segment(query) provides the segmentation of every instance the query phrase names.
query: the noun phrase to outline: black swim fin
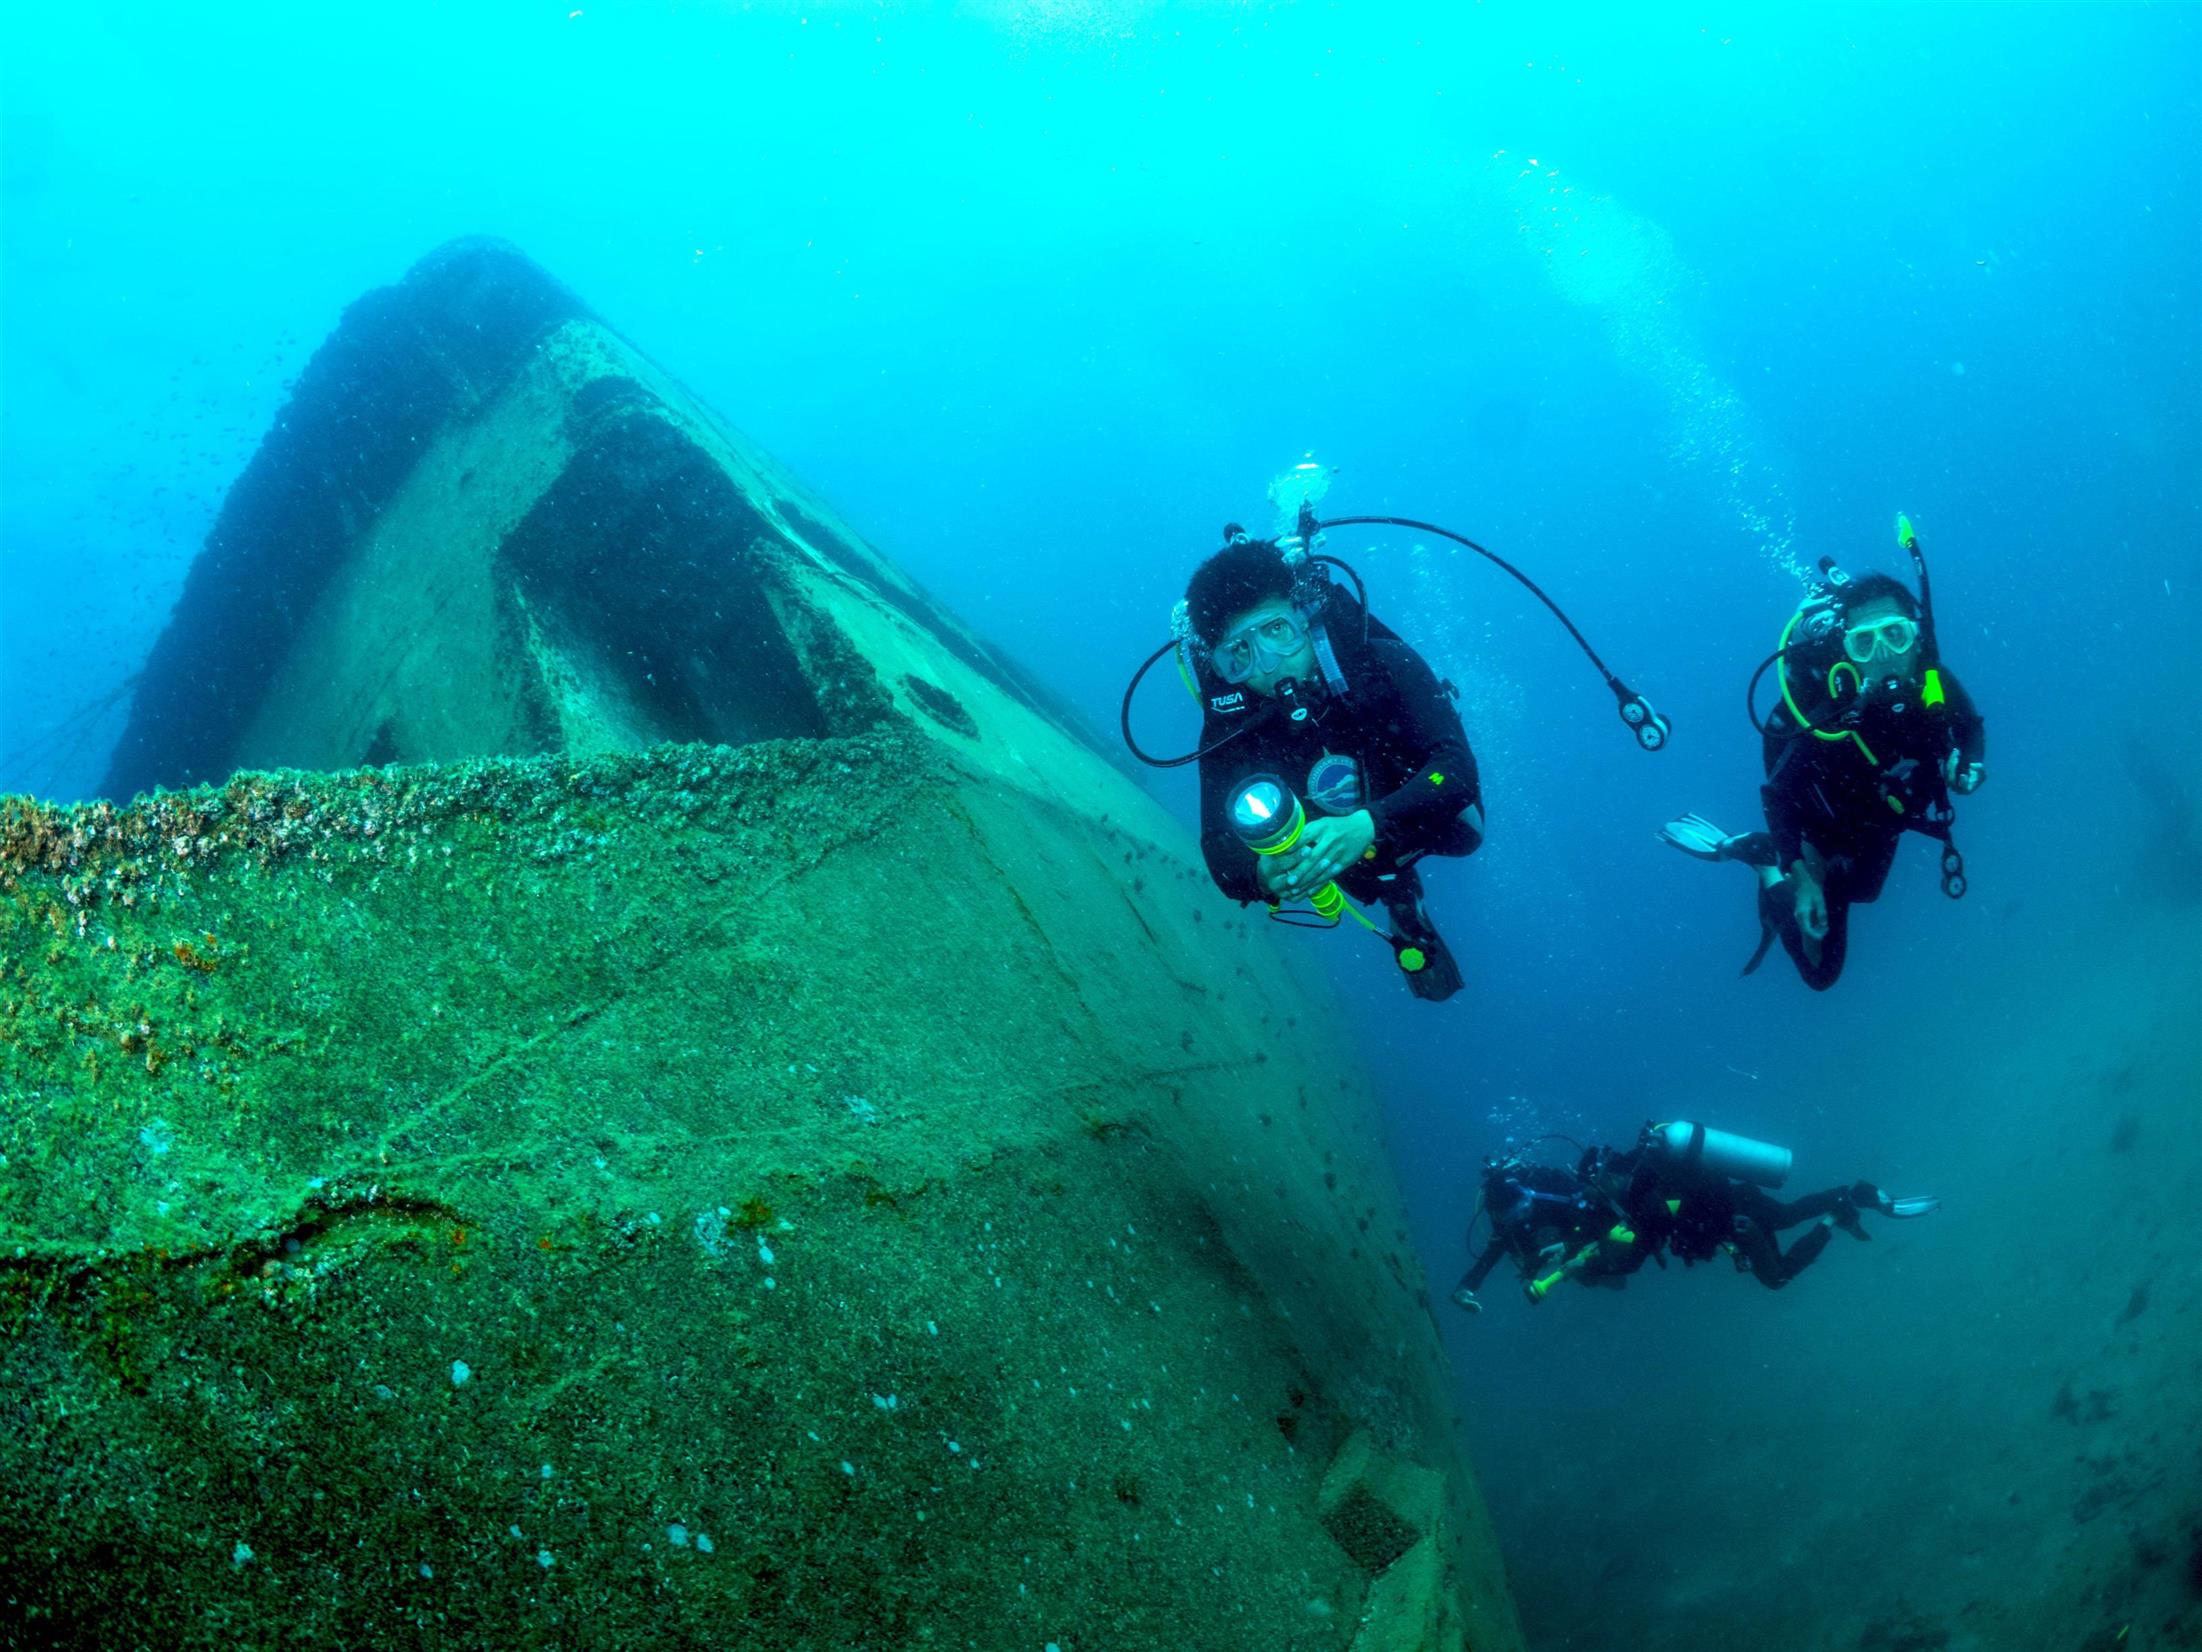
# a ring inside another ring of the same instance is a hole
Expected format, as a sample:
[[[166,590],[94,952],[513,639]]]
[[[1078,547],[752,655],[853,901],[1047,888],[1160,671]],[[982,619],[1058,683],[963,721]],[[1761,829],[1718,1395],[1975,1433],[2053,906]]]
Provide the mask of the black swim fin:
[[[1461,990],[1465,983],[1455,959],[1430,922],[1419,894],[1388,906],[1393,932],[1390,938],[1397,963],[1408,986],[1417,998],[1435,1002],[1450,998]]]
[[[1738,974],[1748,976],[1756,972],[1779,934],[1784,920],[1783,911],[1775,892],[1787,888],[1782,883],[1770,889],[1762,885],[1757,894],[1757,911],[1760,922],[1760,934],[1757,946]]]

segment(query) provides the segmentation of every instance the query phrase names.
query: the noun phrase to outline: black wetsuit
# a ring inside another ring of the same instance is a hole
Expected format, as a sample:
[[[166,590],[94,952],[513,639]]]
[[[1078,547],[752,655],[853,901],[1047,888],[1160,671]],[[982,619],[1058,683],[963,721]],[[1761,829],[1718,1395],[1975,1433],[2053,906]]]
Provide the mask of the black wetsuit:
[[[1689,1264],[1709,1259],[1728,1246],[1760,1283],[1770,1289],[1781,1289],[1821,1254],[1833,1230],[1818,1226],[1783,1253],[1775,1237],[1781,1230],[1830,1214],[1855,1226],[1859,1198],[1873,1199],[1871,1186],[1829,1189],[1784,1202],[1758,1186],[1712,1174],[1639,1149],[1606,1160],[1607,1176],[1628,1175],[1627,1190],[1618,1199],[1633,1238],[1634,1262],[1615,1271],[1632,1271],[1661,1249]]]
[[[1411,864],[1426,854],[1467,855],[1483,840],[1477,767],[1452,698],[1420,655],[1398,638],[1377,634],[1363,643],[1356,626],[1332,629],[1332,641],[1346,688],[1342,697],[1328,694],[1319,672],[1298,689],[1308,716],[1295,721],[1277,701],[1204,678],[1209,698],[1202,735],[1203,748],[1226,742],[1200,760],[1202,845],[1205,861],[1219,890],[1244,904],[1268,900],[1256,876],[1256,859],[1232,829],[1229,812],[1237,787],[1258,773],[1279,776],[1302,797],[1312,818],[1324,812],[1325,799],[1316,795],[1310,777],[1326,756],[1351,758],[1359,769],[1359,797],[1329,811],[1344,814],[1365,806],[1375,822],[1374,853],[1336,878],[1341,889],[1360,902],[1381,901],[1395,910],[1416,907],[1421,886]]]
[[[1935,717],[1914,706],[1899,715],[1868,715],[1858,727],[1873,760],[1850,737],[1832,741],[1799,729],[1784,708],[1763,740],[1766,779],[1760,789],[1769,831],[1763,840],[1747,840],[1741,857],[1789,871],[1810,845],[1823,861],[1827,930],[1814,961],[1795,918],[1793,886],[1784,883],[1762,892],[1761,915],[1766,934],[1778,934],[1808,986],[1824,991],[1839,978],[1846,958],[1848,908],[1877,900],[1907,829],[1948,841],[1948,796],[1941,767],[1953,745],[1962,764],[1981,763],[1985,752],[1985,724],[1963,686],[1944,668],[1945,714]]]
[[[1784,1252],[1774,1235],[1787,1228],[1828,1215],[1857,1232],[1856,1211],[1875,1197],[1870,1183],[1826,1190],[1791,1201],[1779,1200],[1760,1188],[1637,1149],[1585,1158],[1598,1166],[1596,1177],[1535,1165],[1510,1173],[1516,1189],[1526,1183],[1534,1197],[1513,1195],[1505,1211],[1493,1210],[1493,1235],[1461,1283],[1472,1293],[1501,1261],[1512,1256],[1528,1275],[1571,1260],[1570,1277],[1581,1284],[1617,1286],[1646,1263],[1671,1254],[1689,1265],[1728,1250],[1768,1289],[1781,1289],[1819,1257],[1833,1230],[1819,1226]],[[1487,1185],[1486,1203],[1496,1202]]]
[[[1470,1293],[1480,1288],[1500,1261],[1513,1258],[1526,1277],[1571,1256],[1612,1227],[1616,1214],[1571,1171],[1551,1166],[1519,1165],[1510,1170],[1502,1181],[1486,1180],[1483,1203],[1492,1223],[1492,1236],[1460,1283]],[[1474,1223],[1470,1223],[1470,1246],[1472,1250]]]

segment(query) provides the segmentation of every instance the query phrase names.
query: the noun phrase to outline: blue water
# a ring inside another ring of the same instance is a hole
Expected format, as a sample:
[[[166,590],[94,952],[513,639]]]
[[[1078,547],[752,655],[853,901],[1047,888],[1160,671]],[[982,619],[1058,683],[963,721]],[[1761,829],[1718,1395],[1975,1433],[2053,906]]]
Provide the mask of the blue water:
[[[1400,534],[1335,543],[1368,578],[1376,609],[1461,684],[1492,826],[1485,852],[1430,879],[1471,990],[1440,1009],[1406,999],[1381,948],[1325,936],[1391,1117],[1425,1260],[1443,1298],[1480,1159],[1511,1131],[1617,1135],[1685,1107],[1796,1145],[1809,1183],[1909,1174],[1953,1196],[2013,1170],[2010,1066],[2143,1064],[2144,1140],[2195,1155],[2193,1046],[2099,1022],[2158,982],[2187,1011],[2198,929],[2130,748],[2192,801],[2202,773],[2192,689],[2202,665],[2202,10],[2190,5],[1742,8],[1004,3],[958,6],[49,7],[14,19],[0,83],[0,791],[87,795],[142,661],[222,496],[344,304],[452,235],[509,237],[825,495],[892,557],[1106,728],[1126,676],[1227,517],[1260,522],[1265,482],[1307,452],[1337,469],[1330,507],[1434,518],[1525,564],[1676,725],[1671,751],[1639,754],[1558,627],[1493,571]],[[1447,1319],[1469,1423],[1538,1645],[1601,1645],[1581,1576],[1650,1638],[1744,1609],[1710,1582],[1824,1575],[1777,1527],[1841,1496],[1778,1478],[1872,1448],[1849,1378],[1888,1301],[1947,1338],[1880,1406],[1957,1385],[1971,1317],[2039,1310],[2014,1267],[1961,1295],[1911,1234],[1873,1254],[1841,1252],[1782,1299],[1701,1273],[1530,1312],[1501,1289],[1480,1322]],[[1944,648],[1989,719],[1990,783],[1962,812],[1974,894],[1948,904],[1914,843],[1881,904],[1856,915],[1848,978],[1816,999],[1780,960],[1737,983],[1754,931],[1740,877],[1658,850],[1651,829],[1685,807],[1750,826],[1757,768],[1742,692],[1818,555],[1893,569],[1896,510],[1912,513],[1934,568]],[[1733,1513],[1649,1566],[1644,1516],[1585,1526],[1685,1469],[1615,1416],[1693,1418],[1750,1390],[1789,1463],[1694,1486]],[[2049,1243],[2129,1256],[2136,1236],[2076,1225]],[[1981,1589],[2020,1586],[2028,1564],[2006,1543]],[[1919,1599],[1961,1565],[1925,1545]],[[1181,702],[1144,700],[1159,745]],[[1942,1244],[1998,1243],[1953,1219]]]

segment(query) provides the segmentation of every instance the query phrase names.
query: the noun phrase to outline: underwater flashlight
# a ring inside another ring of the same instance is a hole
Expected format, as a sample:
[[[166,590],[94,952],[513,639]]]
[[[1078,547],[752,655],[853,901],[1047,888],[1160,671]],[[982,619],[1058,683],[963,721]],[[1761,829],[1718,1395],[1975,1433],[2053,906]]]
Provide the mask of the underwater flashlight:
[[[1602,1246],[1608,1243],[1623,1247],[1635,1244],[1637,1234],[1624,1224],[1616,1224],[1601,1238],[1591,1240],[1544,1275],[1524,1278],[1524,1294],[1532,1305],[1541,1302],[1555,1286],[1572,1277],[1599,1257]]]
[[[1232,798],[1229,812],[1234,833],[1258,856],[1282,854],[1298,843],[1306,822],[1304,807],[1296,793],[1279,777],[1264,774],[1250,778],[1239,786]],[[1336,922],[1344,909],[1346,898],[1335,882],[1327,882],[1307,897],[1317,914],[1328,922]]]
[[[1304,811],[1295,794],[1274,776],[1258,775],[1242,784],[1231,805],[1233,830],[1256,854],[1274,854],[1289,846],[1304,825]]]

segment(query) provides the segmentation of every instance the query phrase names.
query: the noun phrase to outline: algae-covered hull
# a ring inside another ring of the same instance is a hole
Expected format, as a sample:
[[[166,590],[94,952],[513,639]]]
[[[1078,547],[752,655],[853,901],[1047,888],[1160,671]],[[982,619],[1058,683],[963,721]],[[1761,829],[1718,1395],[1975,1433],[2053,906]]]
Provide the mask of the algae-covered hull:
[[[1519,1643],[1489,1531],[1446,1421],[1442,1364],[1363,1087],[1298,966],[1213,895],[1181,834],[1065,721],[803,493],[508,249],[453,248],[350,314],[237,492],[147,677],[114,782],[204,781],[110,805],[7,804],[0,856],[0,1504],[1,1644],[1503,1649]],[[371,477],[317,465],[307,432],[399,429],[406,459],[359,450]],[[359,389],[368,327],[417,351],[400,405]],[[495,288],[512,336],[484,356],[462,298]]]

